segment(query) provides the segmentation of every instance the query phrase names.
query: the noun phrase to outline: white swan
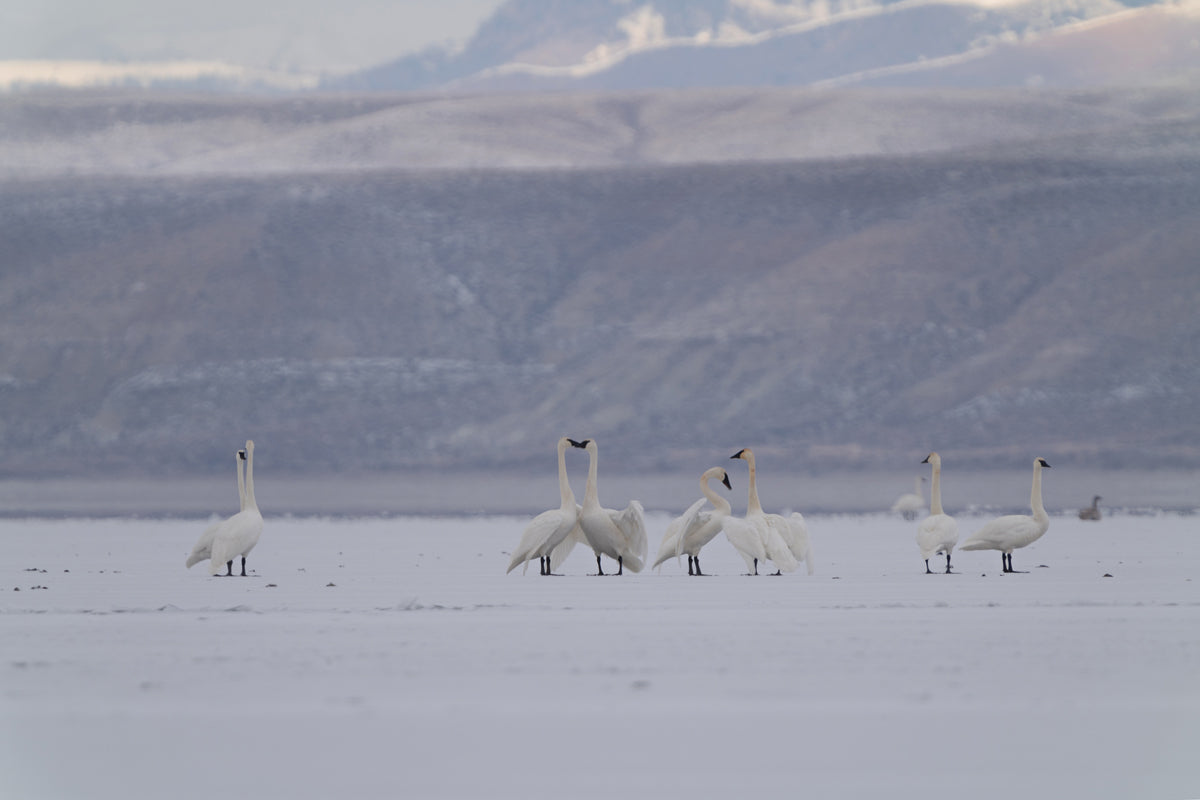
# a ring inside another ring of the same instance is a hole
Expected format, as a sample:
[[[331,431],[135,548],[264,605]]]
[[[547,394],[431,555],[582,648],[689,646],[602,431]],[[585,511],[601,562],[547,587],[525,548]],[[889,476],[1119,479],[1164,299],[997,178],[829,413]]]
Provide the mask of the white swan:
[[[643,569],[648,547],[644,521],[644,513],[641,503],[632,499],[624,511],[602,508],[598,499],[597,478],[597,444],[591,439],[580,442],[571,442],[575,446],[584,449],[589,453],[589,470],[583,503],[580,512],[579,525],[586,541],[592,548],[596,556],[599,575],[603,575],[600,557],[605,554],[618,562],[618,575],[623,574],[624,567],[628,566],[635,574]]]
[[[905,520],[914,520],[925,510],[925,503],[922,486],[925,479],[922,475],[914,478],[914,493],[907,493],[900,496],[891,507],[891,512],[901,514]]]
[[[186,562],[186,567],[189,568],[202,561],[210,559],[213,540],[216,532],[222,523],[220,520],[211,524],[200,536]],[[243,463],[245,459],[245,450],[238,450],[235,455],[235,461],[238,481],[239,503],[239,511],[245,509],[245,488],[243,470]]]
[[[929,567],[929,558],[938,553],[944,553],[946,557],[946,574],[951,573],[951,553],[958,541],[957,523],[954,518],[944,513],[941,501],[940,485],[941,463],[940,457],[937,452],[932,452],[920,463],[930,463],[932,471],[930,506],[931,514],[920,522],[915,540],[925,561],[927,575],[932,573]]]
[[[552,575],[552,570],[566,558],[578,538],[568,536],[578,527],[579,507],[569,484],[565,462],[565,450],[572,445],[572,440],[565,437],[559,439],[557,446],[558,472],[561,504],[559,508],[545,511],[535,516],[524,531],[517,548],[513,552],[506,574],[511,572],[519,564],[523,564],[523,575],[531,558],[539,557],[541,575]]]
[[[717,494],[708,484],[709,480],[719,479],[728,489],[732,489],[726,470],[719,467],[713,467],[704,472],[699,480],[703,497],[698,500],[682,515],[672,521],[665,532],[657,557],[651,567],[656,568],[671,557],[688,554],[688,575],[702,575],[698,558],[699,551],[722,531],[722,522],[732,511],[729,501]],[[714,505],[712,511],[701,511],[706,500]]]
[[[1078,512],[1079,520],[1098,521],[1101,519],[1101,513],[1098,507],[1098,502],[1103,498],[1100,496],[1094,496],[1091,506],[1087,508],[1082,509]]]
[[[235,557],[242,556],[241,576],[245,577],[246,558],[256,545],[263,529],[263,518],[257,506],[254,490],[253,465],[254,445],[252,440],[247,440],[246,447],[245,508],[237,514],[222,522],[215,531],[210,562],[210,575],[218,575],[221,565],[227,565],[227,577],[232,575],[232,562]]]
[[[794,531],[789,521],[780,515],[764,513],[760,503],[756,485],[756,466],[753,451],[749,448],[744,448],[730,458],[747,461],[749,469],[748,505],[745,520],[753,525],[761,538],[763,554],[775,564],[779,573],[794,571],[798,566],[798,559],[789,546],[787,537],[793,535]],[[747,562],[748,571],[754,575],[758,574],[757,568],[760,557],[741,548],[731,540]],[[745,538],[745,531],[735,522],[734,527],[737,536]],[[807,541],[807,532],[804,528],[803,539]]]
[[[960,546],[959,550],[976,550],[993,549],[1002,551],[1003,572],[1012,574],[1012,550],[1030,545],[1038,539],[1048,530],[1049,518],[1042,503],[1041,476],[1042,469],[1051,467],[1043,458],[1036,458],[1033,463],[1033,475],[1031,495],[1031,505],[1032,515],[1009,515],[1000,517],[988,523],[970,537]]]

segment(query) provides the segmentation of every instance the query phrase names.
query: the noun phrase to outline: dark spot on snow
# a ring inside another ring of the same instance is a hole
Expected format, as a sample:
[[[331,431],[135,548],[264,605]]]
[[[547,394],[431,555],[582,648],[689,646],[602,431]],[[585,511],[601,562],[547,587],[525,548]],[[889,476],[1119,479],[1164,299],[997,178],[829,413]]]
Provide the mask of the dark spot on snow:
[[[335,587],[335,584],[331,582],[326,584],[326,587]]]
[[[265,588],[277,588],[277,585],[273,583],[269,583],[271,584],[267,584]]]
[[[651,681],[644,679],[640,679],[631,681],[630,688],[636,691],[640,691],[648,689],[651,685]]]
[[[1109,578],[1113,577],[1113,575],[1109,573],[1105,573],[1102,577]]]

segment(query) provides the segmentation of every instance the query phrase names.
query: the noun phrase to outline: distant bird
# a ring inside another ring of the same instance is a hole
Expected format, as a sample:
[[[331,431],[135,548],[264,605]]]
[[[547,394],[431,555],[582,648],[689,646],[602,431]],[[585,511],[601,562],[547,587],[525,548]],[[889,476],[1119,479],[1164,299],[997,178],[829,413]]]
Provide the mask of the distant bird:
[[[940,455],[932,451],[921,463],[930,463],[932,472],[930,506],[931,514],[919,523],[916,540],[925,563],[927,574],[932,574],[929,565],[929,558],[938,553],[944,553],[946,557],[946,574],[951,573],[951,553],[958,540],[957,523],[954,518],[944,513],[941,501],[940,483],[941,465]]]
[[[245,508],[237,514],[220,523],[214,534],[210,564],[210,574],[216,576],[224,564],[227,568],[226,576],[232,576],[233,559],[241,555],[241,576],[246,577],[246,558],[256,545],[263,531],[263,518],[256,504],[253,473],[254,441],[246,440]]]
[[[186,567],[189,568],[202,561],[210,559],[213,540],[216,532],[222,523],[218,521],[211,524],[200,536],[186,562]],[[235,454],[235,462],[238,482],[239,504],[239,511],[244,510],[246,501],[243,466],[246,456],[245,450],[238,450]]]
[[[1042,469],[1051,467],[1043,458],[1036,458],[1033,463],[1033,475],[1031,497],[1032,515],[1009,515],[994,519],[972,535],[959,549],[964,550],[982,550],[987,549],[1000,550],[1002,554],[1003,573],[1012,573],[1012,550],[1027,546],[1040,538],[1048,530],[1049,518],[1042,503]]]
[[[1101,518],[1101,513],[1098,507],[1098,502],[1102,499],[1101,496],[1094,496],[1091,507],[1081,509],[1078,513],[1079,519],[1084,520],[1099,521]]]
[[[557,442],[558,472],[561,504],[559,508],[545,511],[535,516],[526,528],[517,547],[513,552],[506,574],[511,572],[518,564],[523,564],[523,574],[532,558],[539,557],[540,575],[552,575],[554,570],[566,557],[577,540],[568,536],[578,528],[579,508],[569,484],[565,462],[565,451],[571,444],[571,440],[563,436]]]
[[[715,492],[707,483],[711,480],[720,479],[727,489],[732,489],[726,470],[719,467],[713,467],[704,472],[699,480],[703,496],[686,511],[670,523],[665,533],[655,561],[652,565],[654,569],[670,558],[684,554],[688,555],[688,575],[702,575],[698,557],[700,550],[721,532],[723,521],[732,511],[729,501]],[[713,505],[713,511],[701,510],[707,500]]]
[[[643,507],[639,501],[631,500],[627,507],[621,511],[601,507],[598,499],[597,478],[597,444],[591,439],[581,442],[570,441],[572,445],[586,450],[589,455],[589,470],[585,491],[585,497],[580,511],[579,526],[586,541],[592,548],[596,556],[598,575],[604,575],[601,564],[601,555],[606,555],[618,562],[618,576],[627,565],[633,573],[639,572],[643,569],[648,547],[644,521]]]
[[[757,493],[755,456],[750,448],[743,448],[729,458],[747,461],[749,471],[748,507],[744,520],[759,534],[762,545],[762,553],[775,564],[778,573],[794,571],[798,566],[798,559],[789,546],[784,534],[800,536],[799,531],[794,531],[788,520],[777,514],[766,514],[763,510]],[[731,517],[726,520],[726,535],[746,561],[749,573],[757,576],[757,567],[761,557],[755,552],[739,547],[734,538],[744,539],[747,534],[744,526]],[[729,537],[730,522],[734,531],[734,537]],[[807,541],[807,530],[802,537]]]
[[[925,509],[925,503],[922,486],[925,480],[924,476],[919,476],[914,479],[914,492],[901,495],[892,505],[891,512],[901,514],[905,520],[916,520]]]

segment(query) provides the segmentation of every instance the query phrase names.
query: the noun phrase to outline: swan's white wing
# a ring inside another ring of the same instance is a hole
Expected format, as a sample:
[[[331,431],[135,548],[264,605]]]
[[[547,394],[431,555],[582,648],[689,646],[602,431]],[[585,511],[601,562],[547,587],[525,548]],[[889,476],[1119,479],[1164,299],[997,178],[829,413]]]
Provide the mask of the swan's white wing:
[[[216,532],[223,522],[219,520],[210,525],[201,535],[197,541],[189,557],[186,562],[186,567],[189,568],[197,563],[210,558],[211,554],[212,545]]]
[[[643,507],[639,501],[631,500],[628,506],[622,511],[609,510],[609,516],[624,536],[626,543],[626,551],[622,553],[622,560],[625,566],[629,568],[634,572],[640,572],[644,565],[648,549],[648,542],[645,528]]]
[[[964,543],[958,549],[963,550],[976,550],[993,549],[1005,551],[1020,546],[1038,535],[1038,523],[1033,517],[1025,515],[1008,515],[993,520],[977,531]]]
[[[788,529],[787,544],[798,561],[805,561],[808,575],[813,575],[814,568],[810,538],[806,523],[802,515],[798,512],[792,512],[786,519]]]
[[[781,515],[772,514],[766,515],[765,524],[762,528],[764,547],[768,557],[781,572],[790,572],[795,570],[799,563],[788,546],[784,535],[791,532],[786,520]]]
[[[928,559],[938,552],[943,550],[948,553],[952,552],[958,540],[957,523],[954,518],[944,514],[928,516],[918,525],[917,542],[923,559]]]
[[[671,557],[679,557],[683,552],[682,548],[686,534],[694,525],[700,509],[706,503],[705,499],[701,498],[694,503],[680,516],[671,521],[665,532],[655,561],[651,568],[657,567]]]
[[[565,538],[550,552],[550,562],[551,572],[555,571],[563,564],[577,543],[582,543],[586,544],[586,540],[578,521]]]
[[[529,523],[524,531],[517,547],[513,552],[506,574],[510,573],[518,564],[526,564],[534,557],[540,555],[541,548],[556,531],[563,520],[563,513],[561,509],[552,509],[536,515]]]

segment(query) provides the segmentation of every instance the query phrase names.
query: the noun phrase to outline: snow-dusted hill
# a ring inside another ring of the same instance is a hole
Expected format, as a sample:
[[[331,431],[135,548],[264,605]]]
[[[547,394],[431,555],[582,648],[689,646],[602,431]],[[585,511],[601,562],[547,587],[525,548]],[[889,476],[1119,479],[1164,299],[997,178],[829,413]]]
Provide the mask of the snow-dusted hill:
[[[409,57],[331,82],[330,86],[378,89],[541,90],[807,85],[829,83],[854,85],[893,84],[925,86],[1085,86],[1193,81],[1200,72],[1200,54],[1194,45],[1200,26],[1200,2],[1123,3],[1116,0],[1070,0],[1052,3],[1011,0],[793,0],[789,2],[739,2],[735,0],[686,0],[682,2],[547,2],[543,0],[508,0],[464,47],[451,53],[436,50]]]

